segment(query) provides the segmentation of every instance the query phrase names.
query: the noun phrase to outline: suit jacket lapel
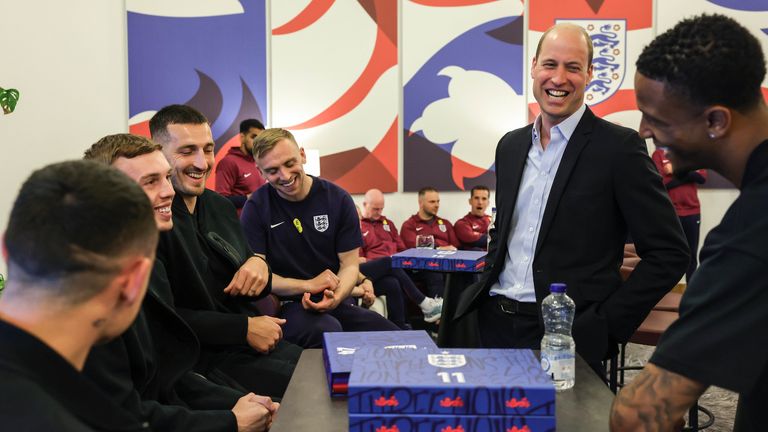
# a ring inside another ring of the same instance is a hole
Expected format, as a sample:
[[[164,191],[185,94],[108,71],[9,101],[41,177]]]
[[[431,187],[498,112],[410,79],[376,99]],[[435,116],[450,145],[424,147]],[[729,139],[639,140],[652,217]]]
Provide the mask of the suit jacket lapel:
[[[534,257],[537,256],[550,228],[556,212],[558,205],[572,172],[575,167],[581,152],[588,143],[596,118],[589,108],[587,107],[579,123],[567,144],[550,191],[542,220],[542,224],[539,233]]]

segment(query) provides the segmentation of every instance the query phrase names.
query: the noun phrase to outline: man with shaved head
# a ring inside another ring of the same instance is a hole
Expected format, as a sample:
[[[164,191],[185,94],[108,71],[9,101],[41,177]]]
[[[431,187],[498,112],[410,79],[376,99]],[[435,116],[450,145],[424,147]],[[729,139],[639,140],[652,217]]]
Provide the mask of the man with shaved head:
[[[363,212],[361,220],[361,230],[363,237],[363,246],[359,255],[366,261],[361,266],[361,272],[370,277],[380,285],[374,285],[375,289],[383,283],[392,282],[404,292],[409,299],[419,306],[426,322],[435,322],[440,318],[442,311],[442,298],[427,297],[416,287],[405,271],[391,266],[391,255],[404,250],[405,246],[394,223],[393,223],[382,214],[384,207],[384,195],[379,189],[371,189],[366,192],[363,204]],[[438,279],[437,284],[441,286],[442,282],[440,275],[434,274]]]
[[[482,280],[464,290],[457,309],[457,318],[478,309],[482,343],[486,347],[539,348],[544,329],[540,315],[541,303],[553,282],[565,282],[576,305],[573,333],[577,350],[595,370],[601,369],[600,363],[616,351],[618,343],[626,342],[656,302],[678,282],[688,263],[688,249],[675,213],[644,143],[635,131],[597,118],[584,103],[585,90],[592,77],[593,48],[589,35],[578,25],[562,23],[552,27],[543,34],[531,64],[532,89],[541,111],[532,124],[508,133],[498,143],[495,162],[497,216]],[[642,260],[628,279],[622,282],[619,270],[623,257],[623,247],[628,235],[632,237]]]
[[[405,245],[402,240],[394,223],[383,215],[383,211],[385,202],[383,193],[377,189],[371,189],[366,192],[363,202],[363,207],[361,223],[361,227],[364,243],[360,254],[368,260],[389,256],[406,249]]]

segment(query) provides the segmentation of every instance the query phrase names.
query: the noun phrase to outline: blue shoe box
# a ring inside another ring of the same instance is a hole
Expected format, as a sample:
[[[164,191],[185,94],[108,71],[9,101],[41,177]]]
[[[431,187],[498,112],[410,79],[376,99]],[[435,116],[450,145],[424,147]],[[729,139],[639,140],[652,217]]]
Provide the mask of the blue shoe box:
[[[384,331],[362,332],[329,332],[324,334],[323,358],[331,396],[346,396],[349,377],[357,350],[363,347],[378,347],[385,351],[402,350],[416,350],[422,348],[436,348],[435,343],[424,330],[418,331]]]

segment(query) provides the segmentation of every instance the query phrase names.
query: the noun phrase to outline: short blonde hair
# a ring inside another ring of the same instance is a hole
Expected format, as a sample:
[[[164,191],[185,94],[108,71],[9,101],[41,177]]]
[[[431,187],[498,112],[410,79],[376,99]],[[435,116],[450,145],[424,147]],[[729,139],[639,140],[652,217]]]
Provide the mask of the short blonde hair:
[[[252,151],[254,158],[259,159],[274,148],[281,140],[285,139],[289,140],[298,146],[292,133],[286,129],[278,128],[271,128],[265,130],[255,137],[253,144],[253,151]]]

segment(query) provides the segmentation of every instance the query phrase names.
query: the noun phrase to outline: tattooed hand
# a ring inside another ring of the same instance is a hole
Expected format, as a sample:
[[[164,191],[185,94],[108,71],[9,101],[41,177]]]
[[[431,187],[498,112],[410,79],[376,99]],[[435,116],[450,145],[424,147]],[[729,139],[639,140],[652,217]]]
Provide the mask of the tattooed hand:
[[[642,431],[680,431],[684,425],[683,416],[706,389],[706,385],[656,366],[649,362],[635,379],[622,389],[613,402],[610,418],[610,430],[615,432]]]

